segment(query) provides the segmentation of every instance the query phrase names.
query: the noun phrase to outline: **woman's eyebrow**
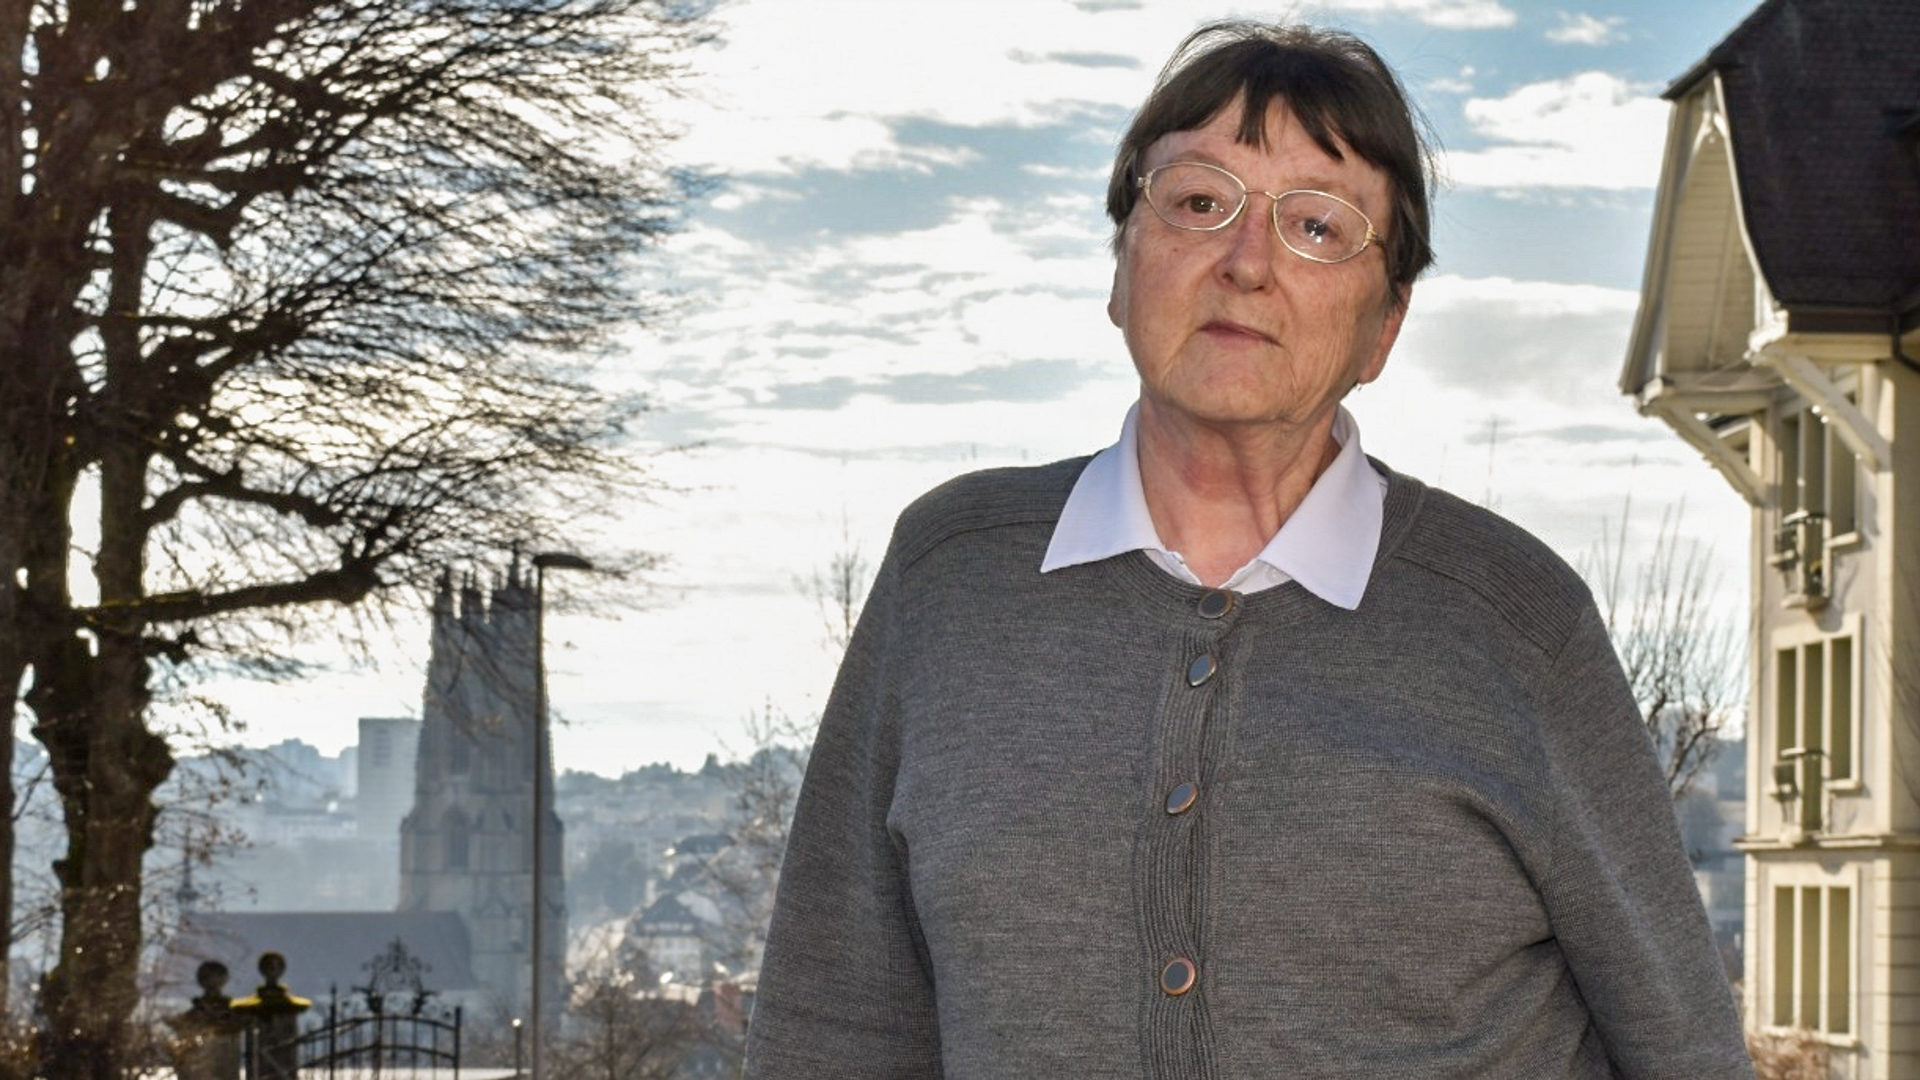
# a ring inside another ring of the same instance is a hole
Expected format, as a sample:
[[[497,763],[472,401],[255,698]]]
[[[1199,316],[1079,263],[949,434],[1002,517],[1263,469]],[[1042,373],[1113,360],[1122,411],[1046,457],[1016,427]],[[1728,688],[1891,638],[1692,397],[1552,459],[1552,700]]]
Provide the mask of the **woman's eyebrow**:
[[[1357,206],[1360,202],[1359,194],[1350,184],[1330,174],[1308,172],[1296,177],[1283,188],[1275,191],[1312,190],[1338,195]],[[1247,181],[1222,160],[1204,150],[1194,149],[1176,153],[1158,164],[1163,165],[1185,162],[1208,164],[1226,171],[1246,185]]]

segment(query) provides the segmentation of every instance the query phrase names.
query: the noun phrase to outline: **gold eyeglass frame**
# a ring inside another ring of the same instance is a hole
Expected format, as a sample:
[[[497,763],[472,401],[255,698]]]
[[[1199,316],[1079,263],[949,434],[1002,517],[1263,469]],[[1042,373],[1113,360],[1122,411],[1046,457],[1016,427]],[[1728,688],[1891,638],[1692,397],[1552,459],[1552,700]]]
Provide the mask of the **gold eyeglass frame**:
[[[1269,222],[1283,247],[1298,257],[1324,265],[1335,265],[1357,257],[1370,247],[1387,240],[1385,235],[1378,232],[1367,214],[1348,200],[1332,193],[1311,189],[1294,189],[1278,193],[1252,189],[1236,175],[1220,166],[1198,161],[1175,161],[1161,165],[1136,178],[1135,185],[1140,191],[1141,197],[1159,219],[1171,227],[1186,231],[1217,232],[1234,223],[1245,208],[1252,194],[1261,194],[1270,199]],[[1281,231],[1277,210],[1280,200],[1295,194],[1316,195],[1336,202],[1357,214],[1366,226],[1366,232],[1360,244],[1353,252],[1336,259],[1328,259],[1295,248]],[[1217,224],[1206,226],[1185,225],[1169,220],[1155,203],[1151,195],[1153,178],[1168,169],[1177,167],[1196,167],[1218,172],[1234,182],[1243,193],[1238,206]]]

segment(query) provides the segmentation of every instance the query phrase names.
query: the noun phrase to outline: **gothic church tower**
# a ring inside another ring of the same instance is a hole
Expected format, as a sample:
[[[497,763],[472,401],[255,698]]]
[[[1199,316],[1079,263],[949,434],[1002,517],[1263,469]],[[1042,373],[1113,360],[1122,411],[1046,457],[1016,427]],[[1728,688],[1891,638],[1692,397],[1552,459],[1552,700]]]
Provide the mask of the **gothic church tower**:
[[[401,826],[401,910],[452,911],[463,917],[470,935],[474,976],[512,1015],[525,1015],[530,999],[531,819],[536,738],[548,739],[546,718],[535,719],[536,675],[534,592],[516,564],[489,598],[469,579],[456,594],[450,579],[443,579],[432,610],[432,645],[424,697],[413,806]],[[551,1007],[560,1001],[566,925],[563,887],[562,826],[553,809],[551,774],[540,813],[545,815],[542,998]]]

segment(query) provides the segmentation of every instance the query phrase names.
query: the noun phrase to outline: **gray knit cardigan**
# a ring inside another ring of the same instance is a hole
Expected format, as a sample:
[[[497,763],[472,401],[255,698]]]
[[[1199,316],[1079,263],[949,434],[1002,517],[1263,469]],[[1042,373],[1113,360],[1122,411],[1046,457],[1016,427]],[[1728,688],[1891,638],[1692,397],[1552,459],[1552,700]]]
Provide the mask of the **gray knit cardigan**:
[[[761,1080],[1092,1078],[1235,1080],[1242,1078],[1750,1078],[1742,1034],[1650,745],[1588,591],[1540,542],[1492,514],[1391,472],[1377,562],[1360,608],[1341,611],[1292,583],[1221,604],[1132,554],[1041,575],[1037,571],[1062,505],[1086,459],[962,476],[919,499],[901,517],[822,720],[793,826],[750,1032],[747,1076]]]

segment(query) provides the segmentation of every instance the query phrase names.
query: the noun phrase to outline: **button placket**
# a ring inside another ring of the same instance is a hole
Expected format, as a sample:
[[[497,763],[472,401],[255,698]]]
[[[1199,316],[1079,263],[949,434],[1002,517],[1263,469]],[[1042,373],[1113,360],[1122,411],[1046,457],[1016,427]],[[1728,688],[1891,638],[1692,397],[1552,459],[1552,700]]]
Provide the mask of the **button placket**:
[[[1236,594],[1227,590],[1216,589],[1205,592],[1195,604],[1195,612],[1204,620],[1215,621],[1223,619],[1232,612],[1237,602]],[[1219,660],[1217,654],[1217,637],[1223,637],[1228,627],[1220,627],[1214,644],[1207,651],[1193,658],[1187,670],[1187,679],[1190,687],[1197,688],[1209,681],[1219,671]]]
[[[1210,1010],[1199,985],[1200,961],[1207,954],[1211,829],[1200,800],[1206,794],[1211,808],[1216,794],[1206,790],[1219,763],[1213,732],[1227,723],[1227,687],[1222,677],[1228,639],[1238,621],[1242,597],[1218,588],[1188,595],[1176,620],[1179,651],[1168,659],[1185,665],[1167,698],[1163,697],[1159,747],[1152,772],[1154,821],[1140,834],[1145,848],[1139,890],[1144,974],[1154,982],[1147,1020],[1151,1042],[1161,1047],[1168,1065],[1179,1062],[1182,1075],[1213,1078],[1212,1069],[1189,1070],[1211,1059]]]
[[[1211,635],[1214,639],[1205,651],[1191,660],[1186,674],[1189,688],[1200,689],[1219,672],[1218,646],[1230,627],[1220,626]],[[1231,613],[1237,604],[1237,595],[1230,590],[1214,589],[1204,593],[1195,604],[1195,612],[1203,619],[1216,623]],[[1199,792],[1198,785],[1190,780],[1175,785],[1167,794],[1166,812],[1172,816],[1183,815],[1196,804]],[[1210,702],[1207,711],[1212,712]]]

